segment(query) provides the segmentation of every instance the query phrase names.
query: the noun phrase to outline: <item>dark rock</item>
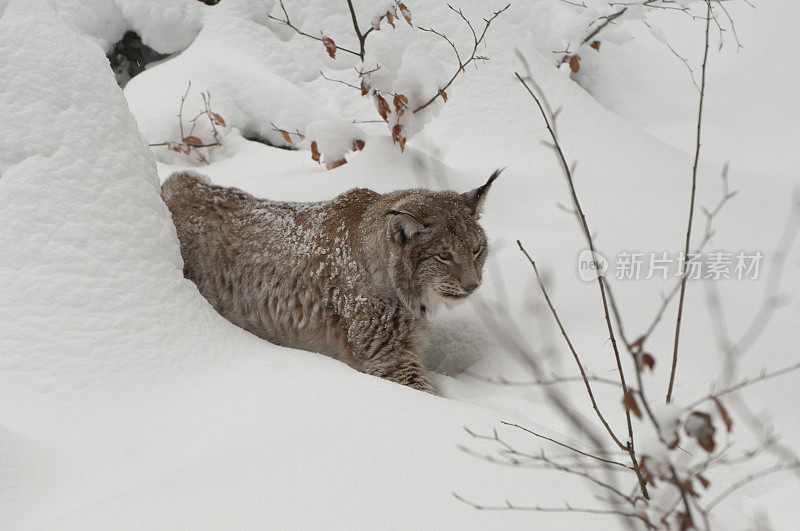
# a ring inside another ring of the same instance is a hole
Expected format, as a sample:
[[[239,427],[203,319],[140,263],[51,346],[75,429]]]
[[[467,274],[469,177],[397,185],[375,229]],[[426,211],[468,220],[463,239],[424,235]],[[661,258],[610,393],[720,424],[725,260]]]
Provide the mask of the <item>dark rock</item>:
[[[166,58],[169,54],[160,54],[142,42],[141,38],[135,31],[127,31],[122,38],[107,54],[112,69],[115,75],[118,84],[122,87],[134,76],[138,74],[144,70],[147,64]]]

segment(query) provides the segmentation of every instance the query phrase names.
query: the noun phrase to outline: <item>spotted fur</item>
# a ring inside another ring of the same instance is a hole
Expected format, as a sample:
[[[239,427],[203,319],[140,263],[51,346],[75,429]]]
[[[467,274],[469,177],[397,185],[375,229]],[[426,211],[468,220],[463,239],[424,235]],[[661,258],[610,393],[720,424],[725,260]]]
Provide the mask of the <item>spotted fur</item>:
[[[353,189],[327,201],[308,203],[282,202],[256,198],[238,189],[212,185],[208,179],[192,172],[173,173],[162,186],[162,197],[170,210],[180,242],[186,278],[191,279],[216,310],[229,321],[273,343],[318,352],[340,359],[362,372],[428,392],[437,393],[421,366],[428,335],[427,314],[443,301],[463,299],[481,284],[483,266],[488,251],[486,236],[477,222],[485,196],[499,170],[481,187],[464,194],[413,189],[380,194],[368,189]]]

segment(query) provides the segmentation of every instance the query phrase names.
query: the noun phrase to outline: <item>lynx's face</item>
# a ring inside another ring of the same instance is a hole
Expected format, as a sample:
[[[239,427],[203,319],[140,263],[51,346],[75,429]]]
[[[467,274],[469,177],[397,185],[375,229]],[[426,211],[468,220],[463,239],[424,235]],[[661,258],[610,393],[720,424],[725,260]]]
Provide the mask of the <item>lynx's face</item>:
[[[477,222],[486,193],[499,172],[495,172],[486,185],[466,193],[415,191],[396,204],[396,209],[390,210],[389,232],[397,252],[393,271],[397,290],[410,290],[415,296],[410,304],[418,304],[424,309],[436,306],[438,302],[449,302],[465,298],[476,290],[481,284],[484,265],[488,252],[486,235]]]
[[[487,252],[486,236],[470,214],[446,215],[446,224],[440,224],[437,219],[430,226],[428,235],[420,234],[419,242],[409,250],[414,272],[415,282],[424,298],[429,298],[432,294],[447,301],[464,298],[476,290],[481,283],[483,267]]]

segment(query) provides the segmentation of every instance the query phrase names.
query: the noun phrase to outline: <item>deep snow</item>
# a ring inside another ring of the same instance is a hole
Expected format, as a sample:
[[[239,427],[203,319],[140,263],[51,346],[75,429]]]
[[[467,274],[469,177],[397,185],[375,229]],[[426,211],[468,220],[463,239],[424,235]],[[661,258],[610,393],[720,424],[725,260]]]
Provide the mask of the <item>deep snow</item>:
[[[401,154],[381,126],[365,124],[366,148],[329,173],[312,161],[308,151],[284,151],[244,140],[238,130],[267,134],[286,108],[307,123],[321,115],[373,117],[369,102],[317,77],[318,68],[342,69],[300,38],[241,16],[248,4],[268,11],[271,3],[225,1],[244,10],[224,13],[205,8],[205,24],[188,50],[134,78],[122,97],[95,39],[82,37],[39,0],[11,2],[0,20],[0,108],[12,133],[0,135],[0,276],[0,466],[0,526],[89,527],[216,527],[278,525],[425,527],[618,527],[618,521],[569,515],[475,511],[452,498],[453,490],[477,502],[599,505],[585,484],[552,471],[512,469],[489,464],[459,452],[456,445],[484,448],[461,429],[465,425],[484,434],[509,419],[564,437],[573,436],[536,389],[486,386],[461,371],[523,380],[528,376],[480,323],[480,301],[503,301],[535,347],[553,349],[548,366],[563,375],[574,370],[513,239],[521,238],[545,270],[558,311],[592,372],[603,376],[613,369],[595,286],[579,281],[574,264],[583,243],[574,220],[555,205],[569,200],[553,154],[538,142],[547,135],[529,99],[513,77],[516,47],[530,60],[535,78],[561,113],[558,126],[569,159],[579,161],[576,182],[602,253],[612,257],[618,250],[669,251],[681,248],[689,182],[693,91],[674,58],[646,38],[604,48],[578,79],[597,100],[555,68],[546,53],[545,5],[516,6],[492,28],[486,53],[492,59],[456,82],[446,105]],[[431,361],[447,399],[437,399],[356,373],[334,360],[266,344],[222,320],[183,278],[174,229],[158,196],[158,178],[192,163],[145,144],[160,141],[177,130],[176,107],[190,77],[195,91],[208,90],[232,125],[208,167],[195,168],[219,182],[275,199],[315,200],[361,185],[381,191],[412,186],[470,188],[482,182],[494,166],[511,165],[490,193],[483,223],[494,245],[480,297],[436,316]],[[797,105],[777,79],[800,80],[797,64],[789,58],[789,32],[755,30],[756,25],[784,27],[786,2],[736,14],[746,47],[737,57],[712,54],[707,137],[712,150],[701,174],[699,205],[713,205],[719,195],[719,162],[732,159],[731,184],[741,192],[717,220],[713,248],[771,252],[788,209],[788,192],[796,182],[797,163],[789,151],[772,148],[797,137]],[[700,285],[690,285],[677,396],[685,402],[704,393],[720,368]],[[752,485],[726,503],[720,521],[723,528],[750,527],[763,511],[774,528],[788,529],[797,518],[798,479],[786,474]],[[743,374],[796,361],[798,296],[797,253],[793,252],[783,290],[790,299],[744,364]],[[800,399],[796,378],[788,377],[748,390],[747,400],[774,423],[787,445],[800,449],[800,422],[792,409]],[[636,331],[647,325],[667,282],[616,282],[627,326]],[[764,282],[722,282],[732,330],[748,322]],[[445,8],[427,5],[411,6],[415,17],[460,36],[458,23]],[[666,378],[671,332],[668,323],[653,340],[658,394]],[[338,6],[291,9],[305,25],[321,18],[335,32]],[[668,35],[673,27],[687,48],[697,43],[697,28],[669,18],[660,24]],[[657,83],[641,89],[642,72],[672,72],[689,90]],[[762,64],[768,80],[743,78],[744,65]],[[506,429],[504,434],[535,453],[541,444]],[[492,8],[481,2],[464,2],[467,15],[479,16]],[[576,386],[572,404],[588,418],[592,411]],[[744,126],[758,116],[772,144]],[[614,390],[598,389],[602,401],[613,406],[619,398]],[[314,52],[320,64],[298,61]]]

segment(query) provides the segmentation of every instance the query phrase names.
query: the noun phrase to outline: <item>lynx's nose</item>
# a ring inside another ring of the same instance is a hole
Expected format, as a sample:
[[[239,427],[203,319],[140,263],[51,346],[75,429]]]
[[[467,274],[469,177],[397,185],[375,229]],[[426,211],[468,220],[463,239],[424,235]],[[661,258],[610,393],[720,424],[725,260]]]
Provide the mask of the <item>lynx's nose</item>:
[[[472,284],[462,286],[463,289],[468,293],[472,293],[480,285],[476,283],[470,283]]]

